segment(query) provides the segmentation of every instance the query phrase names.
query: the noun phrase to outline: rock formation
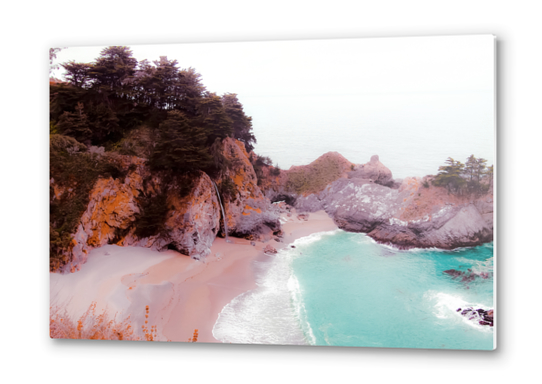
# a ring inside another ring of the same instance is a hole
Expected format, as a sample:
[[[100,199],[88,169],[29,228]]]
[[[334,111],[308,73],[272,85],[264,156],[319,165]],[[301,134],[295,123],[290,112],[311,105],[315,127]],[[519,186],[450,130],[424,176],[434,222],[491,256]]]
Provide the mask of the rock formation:
[[[90,249],[109,244],[149,247],[156,250],[174,249],[197,260],[206,256],[217,234],[224,234],[226,221],[229,235],[266,241],[274,238],[280,242],[281,227],[279,217],[281,212],[291,215],[290,206],[294,206],[301,219],[308,217],[304,214],[324,209],[340,228],[349,231],[366,233],[377,241],[401,248],[434,247],[445,249],[477,245],[493,240],[493,199],[492,192],[482,196],[457,196],[449,193],[443,188],[430,185],[428,178],[407,178],[401,181],[393,179],[391,171],[382,164],[376,154],[364,165],[353,164],[336,152],[327,153],[309,165],[278,172],[271,167],[264,167],[259,181],[252,164],[254,153],[248,154],[243,143],[228,137],[222,141],[222,160],[228,164],[214,178],[222,197],[225,213],[223,218],[212,178],[203,172],[191,179],[189,191],[182,181],[168,183],[151,173],[144,159],[127,156],[121,158],[126,172],[123,178],[99,177],[90,193],[88,205],[79,222],[68,251],[70,260],[63,270],[74,271],[85,261]],[[155,233],[143,236],[138,229],[139,218],[146,213],[144,202],[163,196],[163,219]],[[66,190],[52,182],[52,199],[58,198]],[[271,203],[284,200],[280,205]]]
[[[203,258],[210,253],[210,248],[219,231],[223,228],[223,218],[213,182],[209,176],[202,172],[192,181],[188,193],[182,191],[182,181],[174,183],[162,181],[159,175],[152,175],[143,158],[123,156],[123,166],[127,171],[125,178],[102,177],[98,179],[90,193],[88,205],[72,238],[68,253],[68,262],[62,270],[74,272],[86,261],[90,250],[108,244],[116,244],[126,246],[144,246],[155,250],[172,249],[197,259]],[[233,139],[228,138],[223,141],[224,158],[230,163],[223,176],[216,184],[220,185],[225,179],[229,179],[234,186],[233,196],[223,196],[229,234],[251,238],[269,238],[280,229],[279,212],[263,194],[257,184],[257,180],[243,143]],[[157,198],[164,195],[164,215],[160,230],[147,236],[138,236],[138,220],[145,211],[143,201]],[[53,184],[53,199],[62,193],[62,187]]]
[[[434,247],[444,249],[479,245],[493,240],[493,194],[489,193],[481,196],[458,196],[451,194],[444,188],[431,185],[429,176],[423,179],[410,177],[403,180],[393,180],[391,171],[383,165],[375,154],[368,163],[361,165],[352,165],[349,170],[343,167],[342,172],[334,172],[335,179],[321,190],[304,192],[291,187],[288,183],[289,171],[284,171],[286,177],[281,179],[283,184],[266,193],[274,198],[289,199],[299,212],[313,212],[323,209],[333,218],[338,227],[347,231],[366,233],[378,242],[388,244],[404,249],[419,247],[424,248]]]

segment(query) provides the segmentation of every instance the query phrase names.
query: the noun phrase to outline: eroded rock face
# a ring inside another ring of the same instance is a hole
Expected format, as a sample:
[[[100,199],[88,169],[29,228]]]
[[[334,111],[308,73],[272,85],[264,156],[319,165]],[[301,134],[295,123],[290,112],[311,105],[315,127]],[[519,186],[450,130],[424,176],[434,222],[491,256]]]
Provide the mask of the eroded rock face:
[[[379,155],[373,155],[368,163],[355,167],[355,170],[349,173],[348,177],[354,179],[366,179],[371,180],[377,184],[390,186],[393,184],[392,173],[386,166],[379,161]]]
[[[181,198],[174,188],[167,191],[167,204],[169,208],[164,225],[163,233],[140,239],[135,236],[133,229],[118,245],[142,246],[160,251],[166,248],[177,250],[181,253],[196,259],[202,259],[210,253],[210,248],[219,228],[220,221],[220,208],[214,187],[208,175],[202,173],[195,183],[191,192],[186,196]]]
[[[142,158],[126,157],[124,165],[128,171],[125,179],[99,178],[90,194],[90,200],[72,240],[69,257],[70,261],[62,270],[74,272],[87,260],[88,253],[94,248],[113,243],[124,246],[142,246],[157,250],[172,249],[196,259],[201,259],[210,253],[210,248],[223,224],[220,205],[215,187],[210,177],[203,172],[193,182],[191,190],[188,194],[181,194],[177,185],[165,182],[155,175],[151,175]],[[235,195],[223,200],[229,235],[268,239],[281,228],[279,217],[280,208],[274,206],[258,187],[255,173],[243,143],[227,137],[224,141],[224,156],[231,165],[225,172],[235,187]],[[152,199],[161,193],[165,195],[166,212],[163,227],[160,232],[144,238],[137,237],[137,221],[143,210],[142,205],[143,197]]]
[[[144,194],[153,196],[160,190],[161,180],[152,177],[150,182],[144,183],[144,179],[150,176],[143,159],[133,157],[131,165],[133,169],[123,180],[108,178],[99,178],[90,194],[90,201],[73,238],[70,257],[71,261],[64,267],[64,271],[76,271],[86,262],[88,253],[94,248],[113,243],[128,246],[142,246],[156,250],[175,249],[184,254],[196,258],[201,258],[207,255],[219,228],[220,208],[211,179],[204,173],[196,180],[190,193],[182,198],[174,187],[166,191],[168,209],[162,233],[139,239],[135,234],[135,226],[138,216],[141,212],[140,197]]]
[[[243,143],[237,140],[227,138],[223,140],[224,151],[224,155],[228,161],[232,164],[225,174],[233,183],[235,187],[235,195],[225,199],[224,204],[227,220],[228,234],[233,235],[257,238],[261,236],[280,229],[279,213],[257,185],[257,178],[247,152]]]
[[[85,263],[89,252],[94,248],[111,243],[116,236],[117,232],[127,229],[136,219],[136,214],[141,212],[137,201],[138,197],[143,190],[143,179],[146,175],[144,160],[134,157],[128,162],[134,169],[122,180],[110,178],[99,178],[90,194],[90,200],[86,210],[82,216],[78,227],[73,237],[70,257],[71,261],[63,269],[74,272],[81,264]]]

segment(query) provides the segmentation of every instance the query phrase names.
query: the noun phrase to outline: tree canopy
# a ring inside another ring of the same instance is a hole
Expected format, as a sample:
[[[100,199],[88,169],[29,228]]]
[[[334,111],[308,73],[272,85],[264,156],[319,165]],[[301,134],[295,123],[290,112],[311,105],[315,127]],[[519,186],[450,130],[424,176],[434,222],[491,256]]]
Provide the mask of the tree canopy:
[[[489,167],[486,166],[487,160],[482,158],[477,158],[472,154],[464,164],[450,157],[444,162],[447,164],[439,167],[439,172],[433,181],[433,185],[446,187],[451,193],[462,193],[466,192],[477,193],[486,192],[492,185],[493,166]]]
[[[236,94],[228,93],[221,96],[206,90],[198,73],[192,68],[181,69],[177,61],[163,56],[152,62],[148,60],[137,61],[130,48],[123,46],[112,46],[102,50],[93,63],[80,63],[72,61],[61,64],[65,71],[65,82],[50,84],[50,109],[51,133],[62,133],[88,145],[104,146],[108,149],[118,147],[134,128],[147,127],[153,131],[155,154],[152,158],[154,166],[163,169],[192,170],[196,168],[205,169],[210,149],[217,139],[233,137],[244,142],[247,150],[251,151],[256,140],[252,132],[251,118],[245,114],[243,107]],[[157,161],[159,153],[164,155],[166,160]],[[167,149],[167,145],[174,145],[175,149]],[[186,156],[185,161],[181,161],[179,156]],[[184,143],[181,150],[180,142]]]

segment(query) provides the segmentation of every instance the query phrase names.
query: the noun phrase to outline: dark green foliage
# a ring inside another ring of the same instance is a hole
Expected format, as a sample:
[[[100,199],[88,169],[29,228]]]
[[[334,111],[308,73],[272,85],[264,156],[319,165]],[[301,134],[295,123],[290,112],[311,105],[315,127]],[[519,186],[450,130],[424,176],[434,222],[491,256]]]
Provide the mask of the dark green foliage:
[[[168,209],[167,202],[167,196],[164,192],[153,197],[143,197],[140,204],[141,208],[141,213],[136,220],[134,224],[135,228],[134,234],[140,238],[150,237],[151,236],[160,234],[163,230],[165,221],[166,221]]]
[[[212,178],[216,179],[220,178],[220,175],[224,173],[227,169],[231,168],[231,163],[224,155],[224,147],[221,139],[216,138],[214,143],[210,148],[210,153],[212,160],[212,164],[209,168],[205,170]]]
[[[256,174],[256,176],[258,180],[257,184],[260,185],[264,176],[263,169],[264,167],[268,167],[272,165],[272,160],[268,157],[253,154],[250,158],[251,163]]]
[[[446,165],[439,167],[439,172],[433,181],[433,185],[446,187],[449,192],[458,194],[469,193],[479,194],[487,192],[492,181],[487,175],[486,168],[487,159],[477,158],[472,154],[464,164],[451,158],[446,159]],[[491,170],[494,168],[491,165]]]
[[[70,136],[81,142],[90,142],[92,133],[87,115],[84,112],[83,105],[80,101],[77,105],[75,114],[67,111],[62,114],[59,120],[57,127],[58,132],[64,135]]]
[[[286,186],[289,191],[305,195],[322,191],[328,184],[338,179],[342,172],[341,166],[336,159],[327,157],[320,157],[308,166],[301,167],[288,171],[288,180]]]
[[[73,61],[60,65],[67,71],[65,77],[68,83],[78,88],[88,88],[90,85],[90,77],[89,72],[92,67],[90,64],[81,63],[77,63]]]
[[[150,165],[153,170],[165,170],[183,174],[209,168],[212,164],[212,159],[206,144],[207,139],[204,129],[196,125],[192,125],[183,113],[178,111],[172,111],[168,113],[168,118],[160,126],[156,146],[150,160]]]
[[[123,155],[135,156],[147,159],[151,156],[156,142],[154,130],[153,130],[146,126],[142,126],[130,131],[126,136],[113,146],[112,150],[116,151]]]
[[[60,268],[66,261],[62,254],[68,250],[71,239],[71,235],[76,231],[77,225],[89,202],[89,194],[99,177],[124,178],[127,172],[113,155],[99,155],[86,152],[86,147],[71,137],[56,134],[50,136],[50,172],[55,185],[62,191],[62,195],[57,200],[51,188],[50,205],[50,247],[51,269]]]
[[[160,175],[164,191],[176,191],[181,197],[189,193],[192,187],[191,181],[198,172],[205,171],[219,181],[228,169],[237,166],[224,158],[222,140],[227,137],[233,137],[244,142],[248,152],[256,141],[252,131],[252,123],[235,94],[226,94],[222,97],[206,91],[201,82],[201,76],[192,68],[180,69],[176,60],[169,60],[165,56],[152,63],[144,59],[139,64],[128,47],[112,46],[103,50],[93,63],[68,62],[63,64],[66,82],[50,81],[51,177],[54,181],[51,196],[50,236],[51,240],[51,268],[58,268],[67,262],[62,255],[69,250],[71,237],[88,204],[89,194],[99,177],[123,178],[128,171],[122,168],[115,157],[118,153],[146,158],[154,175]],[[160,233],[167,211],[164,194],[152,197],[144,197],[141,202],[143,209],[136,226],[138,236]],[[223,196],[233,197],[237,192],[232,180],[224,178],[221,184]],[[107,152],[101,154],[87,151],[90,146],[104,147]],[[54,197],[54,191],[62,193],[59,198]],[[57,50],[50,51],[51,61]]]
[[[126,86],[130,78],[134,75],[137,64],[137,60],[132,56],[132,52],[128,47],[122,46],[112,46],[102,50],[95,64],[90,67],[87,75],[92,79],[94,87],[98,87],[103,91],[110,91],[115,92],[119,97],[124,95],[118,93],[128,89]]]
[[[464,170],[464,166],[461,162],[457,161],[450,157],[446,161],[447,165],[439,167],[439,172],[432,183],[437,186],[442,186],[446,188],[451,192],[459,193],[466,182],[461,176]]]
[[[252,118],[245,115],[242,104],[239,101],[236,94],[228,93],[222,96],[222,100],[227,116],[232,120],[233,137],[245,143],[245,147],[247,151],[251,152],[254,148],[252,144],[256,143],[256,139],[252,132]]]
[[[224,201],[229,201],[234,200],[238,192],[235,183],[228,177],[224,177],[218,186],[219,192],[221,196]]]
[[[220,97],[213,93],[207,93],[202,99],[198,108],[198,115],[197,124],[204,128],[204,130],[207,136],[207,145],[212,145],[217,138],[222,139],[232,135],[233,131],[233,122],[226,113]]]
[[[277,163],[271,170],[271,175],[275,176],[279,176],[281,172],[281,170]]]

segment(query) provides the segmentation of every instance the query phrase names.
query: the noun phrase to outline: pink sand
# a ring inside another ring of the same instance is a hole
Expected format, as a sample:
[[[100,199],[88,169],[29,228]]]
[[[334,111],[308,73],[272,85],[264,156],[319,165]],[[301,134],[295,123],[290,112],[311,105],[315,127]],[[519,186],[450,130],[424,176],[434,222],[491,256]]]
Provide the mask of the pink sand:
[[[240,294],[257,287],[251,264],[268,243],[278,250],[299,238],[318,232],[336,230],[336,226],[324,211],[311,213],[308,221],[298,220],[295,214],[290,217],[282,216],[284,237],[281,243],[272,240],[266,243],[258,242],[253,246],[247,240],[230,237],[231,244],[217,237],[205,262],[197,261],[173,251],[157,252],[146,248],[109,245],[93,250],[79,272],[63,275],[52,273],[50,280],[50,306],[57,306],[73,320],[77,320],[93,302],[97,302],[97,311],[105,310],[111,318],[116,315],[118,320],[129,317],[135,329],[139,329],[144,322],[145,306],[149,305],[149,325],[157,325],[159,340],[185,342],[192,338],[194,331],[198,330],[198,342],[219,342],[212,336],[212,330],[223,307]]]

